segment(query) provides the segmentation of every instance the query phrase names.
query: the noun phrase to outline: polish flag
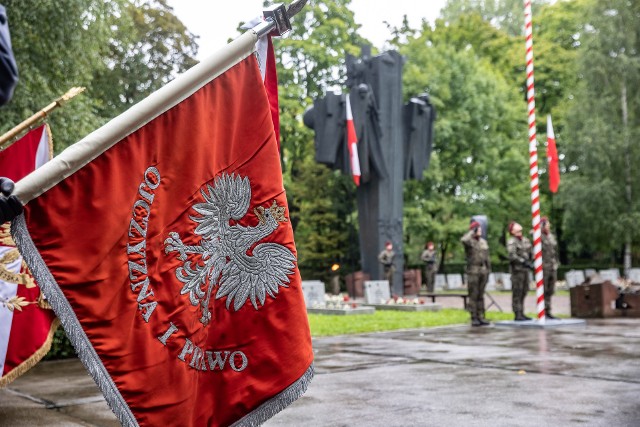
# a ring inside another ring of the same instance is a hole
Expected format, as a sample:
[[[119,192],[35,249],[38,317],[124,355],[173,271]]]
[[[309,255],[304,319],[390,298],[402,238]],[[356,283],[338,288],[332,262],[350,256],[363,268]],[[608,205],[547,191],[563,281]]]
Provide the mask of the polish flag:
[[[547,115],[547,157],[549,169],[549,188],[552,193],[556,193],[560,184],[559,160],[557,150],[555,137],[552,124],[551,116]]]
[[[54,333],[59,323],[19,253],[10,234],[10,223],[0,224],[0,387],[5,386],[27,371],[42,359],[50,349]],[[18,181],[48,161],[52,155],[52,144],[49,127],[45,124],[30,131],[19,140],[6,149],[0,152],[0,175]]]
[[[346,94],[346,113],[347,135],[347,140],[351,167],[354,183],[359,187],[361,174],[360,165],[358,154],[357,139],[351,106],[350,101],[350,95]]]

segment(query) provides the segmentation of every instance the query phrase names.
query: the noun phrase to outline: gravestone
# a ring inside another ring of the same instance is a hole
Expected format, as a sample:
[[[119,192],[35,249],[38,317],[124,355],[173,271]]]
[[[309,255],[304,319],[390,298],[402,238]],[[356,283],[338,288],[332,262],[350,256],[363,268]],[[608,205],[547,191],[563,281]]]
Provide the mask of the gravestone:
[[[585,269],[584,271],[584,275],[585,279],[591,278],[592,277],[596,275],[597,273],[595,269]]]
[[[566,283],[567,281],[567,286],[570,288],[583,284],[585,281],[585,275],[583,271],[579,270],[571,270],[567,272],[566,271],[565,277]]]
[[[512,289],[511,278],[511,274],[509,273],[501,273],[500,276],[499,281],[502,285],[502,290],[510,290]]]
[[[404,295],[417,295],[421,289],[422,281],[422,274],[420,269],[410,269],[405,271],[403,275],[404,283]]]
[[[598,273],[602,280],[605,281],[609,281],[613,283],[614,284],[618,281],[620,277],[619,271],[616,267],[611,269],[607,269],[601,270]]]
[[[302,287],[305,303],[307,308],[316,308],[325,307],[325,288],[324,283],[320,281],[315,280],[313,281],[302,281]]]
[[[636,284],[640,284],[640,268],[631,268],[629,271],[629,275],[628,279],[632,282]]]
[[[464,289],[462,275],[460,274],[447,274],[446,276],[448,288],[449,289],[451,290]]]
[[[488,277],[487,283],[485,289],[487,291],[492,291],[496,290],[496,277],[494,273],[490,273]]]
[[[385,280],[379,280],[375,281],[366,281],[364,284],[364,288],[365,300],[367,304],[383,304],[387,302],[391,297],[390,292],[389,282]]]
[[[435,285],[434,290],[444,290],[446,286],[446,276],[443,274],[436,274],[435,281]]]

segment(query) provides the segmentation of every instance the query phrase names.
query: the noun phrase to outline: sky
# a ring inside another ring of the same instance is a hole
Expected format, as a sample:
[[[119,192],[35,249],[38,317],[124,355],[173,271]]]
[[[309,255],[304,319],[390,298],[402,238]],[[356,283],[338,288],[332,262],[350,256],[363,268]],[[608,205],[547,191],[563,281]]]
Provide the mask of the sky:
[[[240,21],[248,21],[261,14],[263,0],[238,0],[230,1],[196,0],[169,0],[169,4],[173,7],[176,15],[187,27],[194,34],[200,36],[198,41],[199,47],[198,59],[202,59],[215,52],[227,43],[227,39],[236,37],[240,34],[235,30]],[[418,27],[423,17],[432,24],[447,0],[352,0],[350,9],[354,11],[356,23],[361,24],[360,35],[371,41],[375,47],[383,48],[385,40],[390,36],[384,21],[388,22],[394,26],[401,26],[403,15],[407,14],[411,27]],[[288,5],[288,0],[283,2]]]

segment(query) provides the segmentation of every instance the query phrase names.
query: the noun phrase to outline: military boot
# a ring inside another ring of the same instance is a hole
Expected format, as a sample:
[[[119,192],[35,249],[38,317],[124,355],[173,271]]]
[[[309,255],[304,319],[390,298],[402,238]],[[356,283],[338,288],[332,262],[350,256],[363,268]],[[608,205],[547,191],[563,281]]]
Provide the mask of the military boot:
[[[522,321],[529,320],[531,319],[527,317],[521,312],[516,312],[515,315],[515,321]]]

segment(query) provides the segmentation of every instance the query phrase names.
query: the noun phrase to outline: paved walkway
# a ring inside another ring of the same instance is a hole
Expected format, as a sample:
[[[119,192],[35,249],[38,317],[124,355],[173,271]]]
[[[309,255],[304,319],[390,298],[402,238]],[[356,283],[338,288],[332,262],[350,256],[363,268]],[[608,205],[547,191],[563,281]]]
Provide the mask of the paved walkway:
[[[467,325],[315,339],[316,375],[304,397],[267,422],[265,426],[465,426],[514,427],[575,426],[630,427],[640,425],[640,319],[589,320],[585,326],[568,326],[544,329],[529,329],[497,327],[473,328]],[[0,393],[0,426],[118,426],[117,422],[91,379],[76,359],[41,363]]]

